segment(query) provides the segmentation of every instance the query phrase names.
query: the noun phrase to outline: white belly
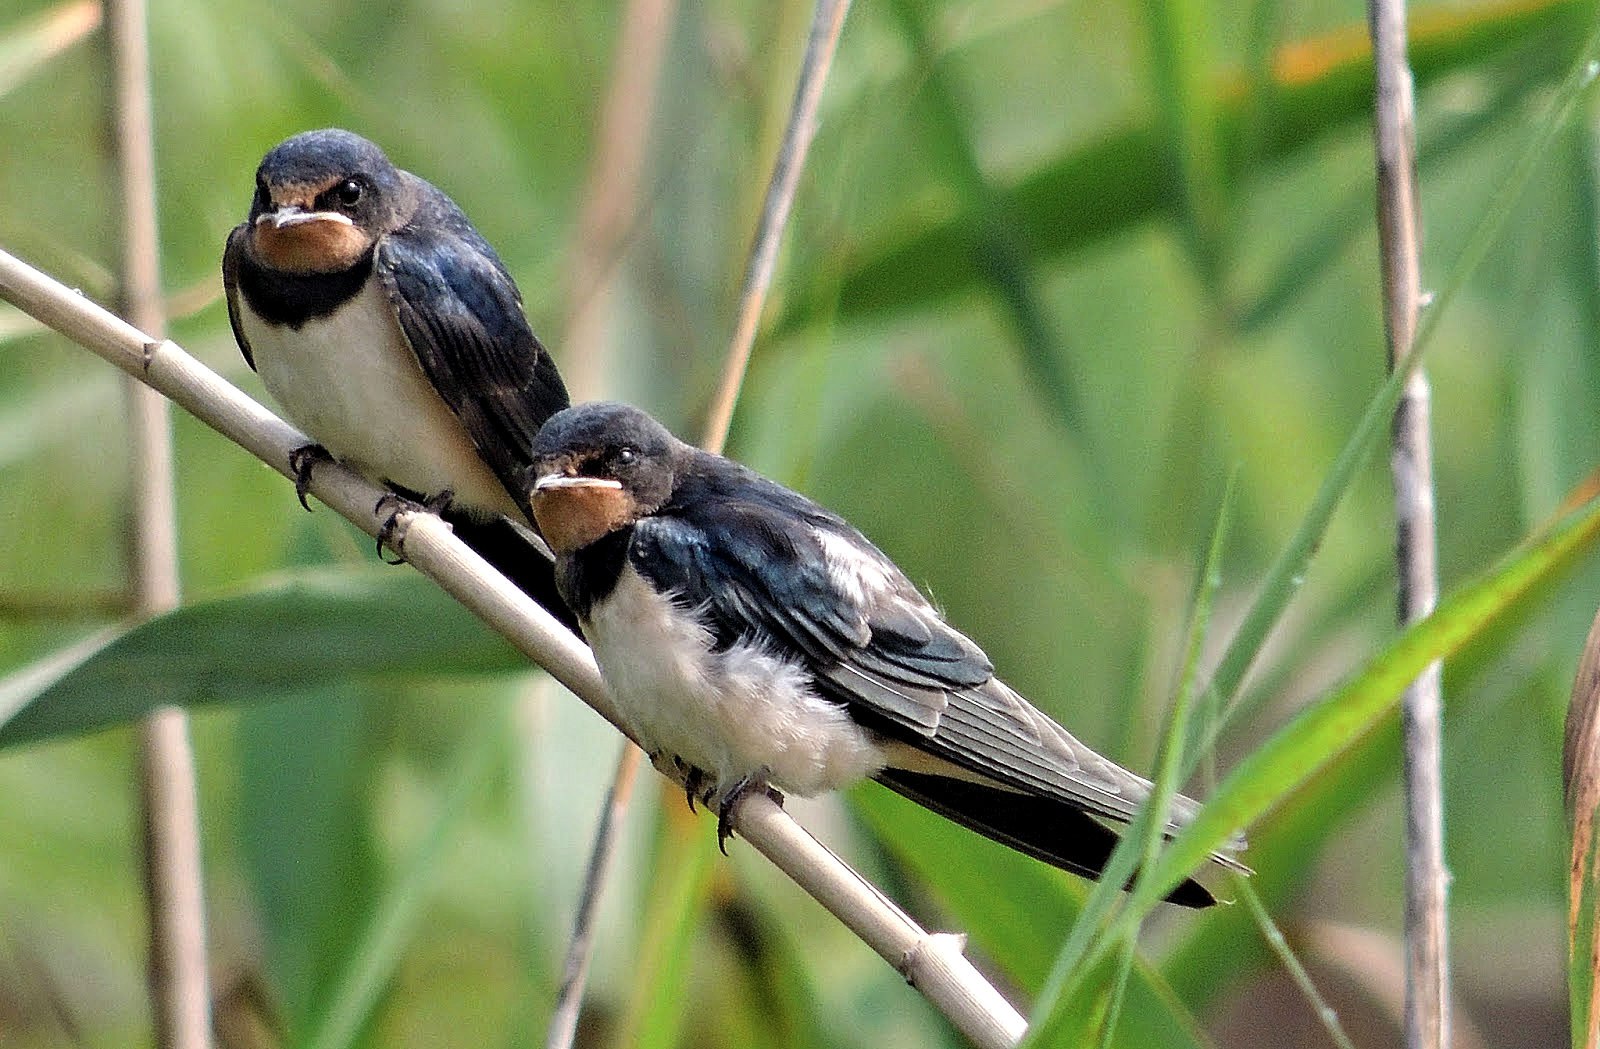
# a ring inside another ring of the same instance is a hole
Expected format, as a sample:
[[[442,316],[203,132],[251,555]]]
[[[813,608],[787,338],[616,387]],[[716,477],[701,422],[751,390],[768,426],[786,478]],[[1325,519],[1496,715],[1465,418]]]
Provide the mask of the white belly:
[[[744,776],[764,770],[773,785],[803,797],[839,788],[874,773],[884,766],[884,754],[869,732],[856,723],[840,705],[814,694],[808,676],[797,666],[752,646],[738,645],[722,653],[711,652],[712,636],[646,583],[631,567],[625,567],[614,592],[595,606],[583,627],[621,716],[648,751],[661,752],[703,771],[726,790]]]
[[[463,425],[432,387],[407,343],[378,283],[369,281],[364,290],[331,315],[311,320],[297,330],[265,324],[241,301],[241,320],[261,381],[290,419],[331,452],[376,483],[391,482],[429,497],[449,489],[461,506],[503,513],[518,521],[525,518],[493,472],[478,455]],[[373,339],[374,332],[385,333],[386,339]]]

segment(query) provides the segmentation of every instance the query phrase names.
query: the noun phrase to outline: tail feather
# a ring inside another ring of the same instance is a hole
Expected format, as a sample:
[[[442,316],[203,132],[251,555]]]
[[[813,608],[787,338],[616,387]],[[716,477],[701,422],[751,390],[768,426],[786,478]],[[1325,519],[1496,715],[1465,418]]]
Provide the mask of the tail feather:
[[[889,767],[875,776],[880,783],[941,815],[1027,855],[1074,874],[1098,880],[1121,835],[1082,810],[1055,799],[1000,789],[975,782]],[[1217,903],[1214,894],[1192,878],[1184,881],[1166,897],[1168,902],[1191,908],[1205,908]]]

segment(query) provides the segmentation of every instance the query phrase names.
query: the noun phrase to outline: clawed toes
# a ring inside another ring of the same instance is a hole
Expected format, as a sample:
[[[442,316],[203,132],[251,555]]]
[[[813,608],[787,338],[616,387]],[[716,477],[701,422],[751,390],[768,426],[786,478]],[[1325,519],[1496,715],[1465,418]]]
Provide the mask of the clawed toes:
[[[333,461],[333,457],[325,447],[319,444],[313,443],[295,448],[289,455],[288,464],[294,476],[296,496],[303,508],[309,512],[310,508],[307,499],[309,485],[314,467],[320,463]]]
[[[398,523],[401,513],[420,513],[441,514],[453,504],[455,494],[447,489],[421,503],[391,491],[380,498],[374,508],[374,515],[384,518],[376,537],[377,553],[386,563],[397,565],[404,562],[403,550],[398,549],[396,540],[403,542]],[[397,559],[392,561],[382,555],[386,547],[397,555]]]
[[[393,565],[404,563],[403,552],[397,548],[396,538],[399,532],[399,518],[402,512],[421,512],[427,508],[423,505],[393,493],[388,493],[379,499],[374,507],[374,515],[384,518],[376,537],[376,549],[379,557],[387,563]],[[391,560],[383,555],[385,546],[397,555],[396,560]]]
[[[696,812],[696,801],[709,807],[718,793],[718,783],[701,768],[689,764],[680,757],[674,756],[671,760],[676,772],[683,782],[687,804],[691,812]]]
[[[734,807],[745,795],[755,792],[764,793],[782,808],[785,796],[768,782],[766,768],[744,777],[725,793],[718,805],[718,843],[720,851],[727,856],[726,841],[734,835],[732,816]]]

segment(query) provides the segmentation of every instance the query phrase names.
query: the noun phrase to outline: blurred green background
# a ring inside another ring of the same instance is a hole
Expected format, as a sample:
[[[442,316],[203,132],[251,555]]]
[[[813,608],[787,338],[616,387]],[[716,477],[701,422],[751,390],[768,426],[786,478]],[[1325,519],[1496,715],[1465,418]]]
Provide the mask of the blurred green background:
[[[1322,0],[1161,3],[884,0],[851,11],[729,452],[851,517],[979,641],[1011,683],[1093,745],[1137,769],[1151,768],[1195,578],[1230,470],[1239,484],[1214,633],[1225,639],[1383,375],[1363,10]],[[368,542],[325,509],[305,515],[279,476],[183,415],[175,419],[185,614],[63,692],[110,709],[154,695],[213,703],[194,718],[221,1045],[542,1045],[581,869],[618,744],[615,733],[403,569],[377,566]],[[163,266],[178,342],[260,398],[228,330],[217,267],[225,234],[247,211],[258,157],[287,134],[332,123],[358,131],[455,197],[519,279],[530,317],[581,397],[628,398],[693,438],[720,370],[748,241],[790,96],[810,8],[794,1],[671,4],[660,82],[626,100],[648,115],[642,180],[625,201],[614,244],[581,228],[623,18],[621,6],[474,0],[350,4],[153,1],[151,20]],[[918,1047],[962,1043],[904,981],[743,845],[717,857],[711,828],[647,773],[608,897],[580,1045]],[[1448,591],[1541,524],[1600,458],[1599,113],[1591,100],[1546,153],[1504,236],[1447,313],[1432,353],[1442,577]],[[1590,567],[1528,616],[1476,644],[1447,670],[1446,803],[1459,1045],[1514,1046],[1564,1042],[1565,841],[1558,760],[1566,693],[1600,580]],[[0,751],[0,1047],[148,1045],[132,733],[117,729]],[[117,620],[125,574],[125,454],[119,380],[110,367],[2,308],[0,338],[0,696],[18,695],[20,671]],[[1389,723],[1251,833],[1255,884],[1360,1046],[1396,1042],[1402,838],[1395,731]],[[1590,3],[1429,3],[1414,11],[1426,283],[1442,281],[1588,34]],[[14,0],[0,17],[0,245],[102,301],[114,302],[118,220],[110,174],[104,46],[98,34],[47,59],[29,28],[59,7]],[[1036,993],[1085,887],[867,787],[791,810],[929,926],[966,930],[978,962],[1020,1003]],[[1219,747],[1221,769],[1393,636],[1392,510],[1382,455],[1357,482],[1249,686],[1265,703]],[[1242,907],[1160,915],[1116,1041],[1129,1046],[1328,1044]],[[594,309],[589,337],[571,331],[578,308]]]

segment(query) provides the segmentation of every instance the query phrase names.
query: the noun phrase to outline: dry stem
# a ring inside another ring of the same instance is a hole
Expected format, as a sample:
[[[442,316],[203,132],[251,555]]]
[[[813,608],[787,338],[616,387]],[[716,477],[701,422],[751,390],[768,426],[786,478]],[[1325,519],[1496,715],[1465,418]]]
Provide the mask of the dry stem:
[[[709,451],[721,453],[744,377],[783,234],[816,125],[816,112],[849,5],[848,0],[818,0],[785,132],[767,188],[763,209],[747,262],[736,323],[722,377],[701,444]],[[578,922],[565,964],[565,974],[546,1049],[566,1049],[572,1042],[592,944],[586,923],[601,889],[642,756],[638,747],[623,747],[591,854],[580,902]],[[608,98],[602,154],[615,152],[630,172],[638,157],[618,143],[626,128],[642,143],[644,125],[637,106]],[[596,233],[618,238],[621,226],[621,203],[597,192],[591,199],[593,213],[582,225],[595,225]],[[571,327],[586,339],[592,339],[596,318],[595,299],[591,296],[576,313]],[[618,54],[625,59],[631,50],[644,50],[653,41],[640,38],[644,25],[626,33]],[[645,50],[652,74],[662,40]],[[665,19],[652,7],[653,22],[664,40]],[[617,88],[643,78],[643,72],[617,82]],[[636,177],[618,176],[631,194]],[[625,70],[635,63],[618,63]]]
[[[1407,861],[1405,927],[1407,945],[1405,1031],[1407,1049],[1442,1049],[1449,1044],[1446,937],[1446,893],[1448,878],[1443,859],[1440,666],[1436,662],[1408,687],[1402,702],[1406,801]],[[1369,0],[1369,26],[1373,41],[1376,76],[1376,152],[1385,327],[1391,368],[1412,351],[1420,306],[1419,217],[1415,171],[1412,81],[1406,57],[1406,24],[1404,0]],[[1400,621],[1407,624],[1430,614],[1437,600],[1428,380],[1420,367],[1411,373],[1394,420],[1391,465],[1396,502]]]
[[[149,970],[157,1044],[165,1049],[206,1049],[210,1044],[210,1009],[194,762],[184,710],[166,707],[151,714],[142,725],[139,781],[142,806]],[[165,325],[159,265],[146,14],[144,0],[110,0],[107,9],[113,88],[114,133],[123,225],[122,287],[126,310],[140,328],[160,335]],[[125,386],[131,436],[129,550],[131,604],[136,617],[154,616],[177,606],[179,597],[170,422],[165,399],[131,378]]]
[[[719,453],[724,445],[772,277],[783,232],[816,127],[816,116],[824,84],[849,6],[848,0],[818,0],[789,118],[769,184],[745,272],[735,331],[722,375],[701,440],[702,447]]]

